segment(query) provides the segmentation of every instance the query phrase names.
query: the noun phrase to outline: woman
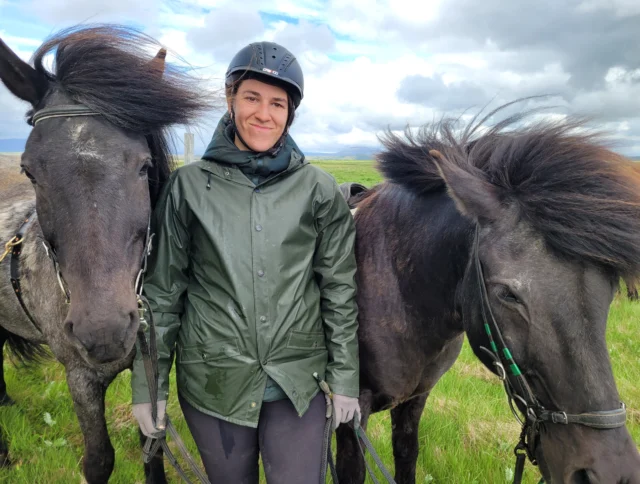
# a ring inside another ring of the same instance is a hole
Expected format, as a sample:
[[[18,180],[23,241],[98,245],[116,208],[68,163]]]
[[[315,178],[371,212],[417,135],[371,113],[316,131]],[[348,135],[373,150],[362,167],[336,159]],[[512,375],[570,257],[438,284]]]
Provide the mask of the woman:
[[[169,375],[175,347],[178,399],[211,482],[258,483],[258,455],[261,454],[268,483],[317,483],[321,473],[323,429],[326,421],[325,398],[312,374],[323,376],[333,390],[336,425],[350,421],[358,411],[359,377],[354,243],[355,228],[349,209],[333,177],[307,162],[288,132],[303,95],[303,75],[297,60],[287,49],[275,43],[261,42],[242,48],[231,61],[226,77],[227,112],[220,122],[201,161],[174,170],[154,214],[155,246],[145,281],[145,292],[154,315],[158,344],[159,388],[159,423],[163,420],[169,386]],[[133,413],[147,437],[158,431],[151,418],[151,404],[139,350],[132,374]]]

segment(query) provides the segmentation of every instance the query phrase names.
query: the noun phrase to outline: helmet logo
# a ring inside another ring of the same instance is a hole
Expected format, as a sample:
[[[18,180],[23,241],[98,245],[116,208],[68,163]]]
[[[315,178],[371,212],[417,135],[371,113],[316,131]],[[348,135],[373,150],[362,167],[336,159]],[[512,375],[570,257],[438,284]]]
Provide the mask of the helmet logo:
[[[262,70],[263,71],[273,75],[279,76],[279,72],[275,70],[269,69],[270,68],[263,67]]]

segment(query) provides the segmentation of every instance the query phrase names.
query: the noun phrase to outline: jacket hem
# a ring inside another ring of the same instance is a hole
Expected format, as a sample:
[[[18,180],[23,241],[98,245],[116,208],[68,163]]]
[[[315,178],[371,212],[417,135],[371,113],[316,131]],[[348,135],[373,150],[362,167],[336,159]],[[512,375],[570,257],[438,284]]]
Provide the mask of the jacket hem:
[[[221,420],[232,423],[237,425],[246,426],[254,428],[258,428],[258,422],[247,421],[231,417],[227,417],[212,411],[201,406],[195,403],[193,399],[188,396],[184,391],[179,391],[179,395],[193,407],[203,413]]]

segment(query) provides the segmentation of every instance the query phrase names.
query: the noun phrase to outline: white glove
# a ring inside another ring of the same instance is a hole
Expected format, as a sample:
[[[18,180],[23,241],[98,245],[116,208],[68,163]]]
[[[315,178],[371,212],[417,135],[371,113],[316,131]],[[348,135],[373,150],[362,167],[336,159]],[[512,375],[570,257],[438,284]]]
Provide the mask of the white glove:
[[[155,438],[157,433],[163,431],[165,427],[165,420],[166,400],[157,401],[157,419],[158,425],[156,426],[153,421],[152,414],[152,407],[150,402],[148,403],[134,404],[132,410],[134,416],[138,423],[143,434],[148,437]]]
[[[334,430],[342,423],[346,423],[356,418],[360,418],[360,410],[358,398],[350,397],[334,394],[333,397],[334,421]]]

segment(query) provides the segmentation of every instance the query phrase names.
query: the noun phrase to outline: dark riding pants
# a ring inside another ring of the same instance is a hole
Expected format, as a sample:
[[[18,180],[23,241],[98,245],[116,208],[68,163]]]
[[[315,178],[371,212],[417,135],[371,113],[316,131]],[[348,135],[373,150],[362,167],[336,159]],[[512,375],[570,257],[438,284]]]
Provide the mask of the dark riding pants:
[[[308,411],[300,418],[292,403],[287,399],[263,403],[259,419],[258,429],[230,423],[203,413],[193,407],[179,396],[180,405],[197,447],[209,479],[212,483],[259,484],[259,456],[260,454],[268,484],[298,484],[319,483],[321,474],[323,437],[326,407],[324,394],[320,392],[311,402]]]

